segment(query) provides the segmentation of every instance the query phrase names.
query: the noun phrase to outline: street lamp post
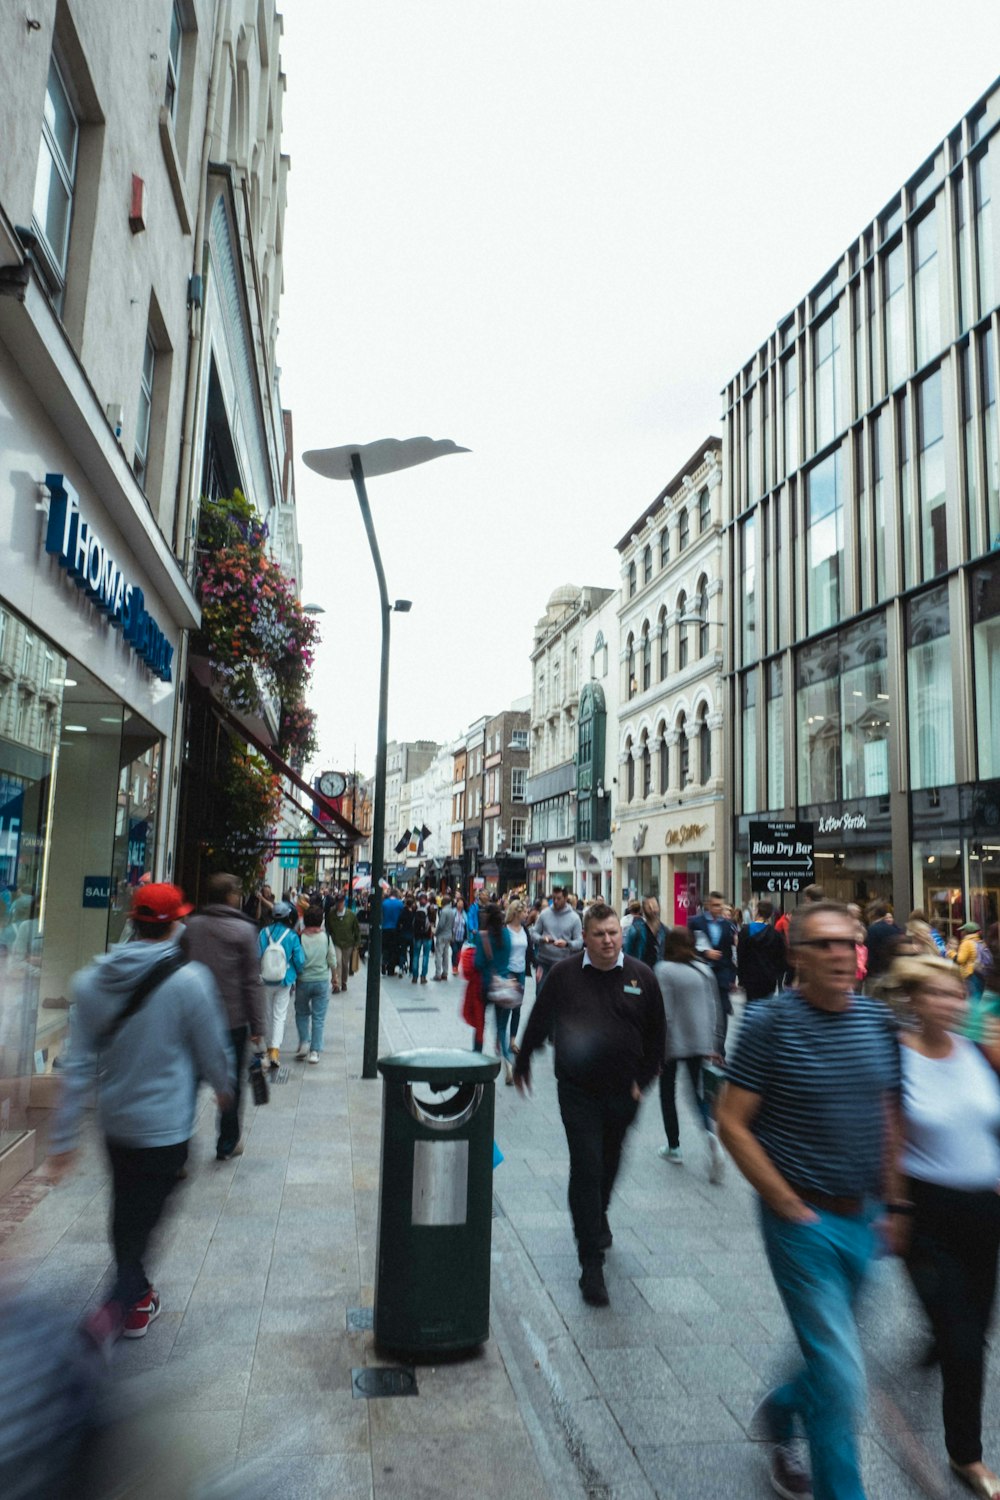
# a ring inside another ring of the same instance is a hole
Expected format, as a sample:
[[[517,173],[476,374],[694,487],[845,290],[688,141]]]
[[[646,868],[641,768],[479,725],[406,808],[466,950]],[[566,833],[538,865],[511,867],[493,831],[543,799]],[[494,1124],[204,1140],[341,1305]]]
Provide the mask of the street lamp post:
[[[382,942],[381,918],[385,812],[390,616],[393,611],[406,612],[411,606],[408,600],[389,601],[384,572],[366,491],[365,476],[378,476],[414,466],[448,454],[469,451],[449,441],[421,437],[404,440],[384,439],[363,445],[351,444],[304,453],[304,464],[325,478],[353,481],[375,569],[379,590],[382,629],[372,838],[370,922],[362,1078],[376,1079],[377,1069]]]

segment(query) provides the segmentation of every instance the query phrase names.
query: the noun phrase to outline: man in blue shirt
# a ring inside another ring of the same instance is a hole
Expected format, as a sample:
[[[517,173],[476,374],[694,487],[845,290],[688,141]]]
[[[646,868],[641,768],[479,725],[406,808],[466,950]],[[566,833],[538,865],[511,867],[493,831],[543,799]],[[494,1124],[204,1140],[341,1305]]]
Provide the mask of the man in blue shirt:
[[[864,1368],[854,1311],[877,1245],[873,1223],[883,1197],[889,1123],[897,1106],[900,1084],[899,1051],[891,1015],[880,1001],[854,994],[856,922],[844,905],[826,901],[797,908],[790,923],[789,948],[799,987],[756,1002],[746,1013],[718,1112],[719,1137],[760,1197],[759,1210],[766,1254],[806,1363],[797,1376],[767,1396],[759,1409],[773,1444],[771,1482],[779,1494],[801,1500],[864,1500],[855,1433],[864,1397]],[[804,1423],[812,1460],[812,1485],[792,1446],[796,1417]]]
[[[735,951],[738,932],[735,922],[726,915],[725,899],[719,891],[709,893],[704,910],[688,921],[699,959],[707,964],[712,971],[719,990],[723,1021],[723,1048],[729,1018],[732,1013],[732,1004],[729,993],[737,978]]]
[[[395,975],[399,962],[398,925],[404,904],[396,889],[392,888],[389,895],[384,898],[381,905],[382,949],[382,962],[381,971],[383,975]]]

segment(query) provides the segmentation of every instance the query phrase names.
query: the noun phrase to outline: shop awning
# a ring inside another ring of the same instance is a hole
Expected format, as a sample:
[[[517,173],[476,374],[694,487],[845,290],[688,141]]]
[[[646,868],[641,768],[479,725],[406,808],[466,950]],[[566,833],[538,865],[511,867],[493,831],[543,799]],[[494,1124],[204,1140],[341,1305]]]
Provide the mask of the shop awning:
[[[329,817],[330,824],[323,823],[316,819],[286,791],[285,796],[325,833],[330,834],[332,825],[340,830],[346,844],[362,843],[363,835],[352,823],[341,815],[332,802],[317,789],[310,786],[300,774],[280,757],[272,748],[225,705],[213,699],[212,707],[222,723],[230,730],[245,740],[264,756],[278,773],[289,780]]]

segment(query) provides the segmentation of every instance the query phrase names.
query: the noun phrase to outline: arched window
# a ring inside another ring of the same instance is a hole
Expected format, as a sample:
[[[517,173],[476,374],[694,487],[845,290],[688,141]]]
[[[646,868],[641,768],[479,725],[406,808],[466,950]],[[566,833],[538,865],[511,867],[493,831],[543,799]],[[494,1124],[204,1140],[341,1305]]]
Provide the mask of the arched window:
[[[667,566],[669,562],[670,553],[669,546],[669,531],[665,524],[660,532],[659,539],[659,563],[661,570]]]
[[[638,689],[636,674],[636,653],[634,636],[630,633],[627,639],[627,697],[630,699],[634,697]]]
[[[642,756],[642,795],[644,799],[650,796],[652,789],[652,771],[651,754],[648,739],[648,732],[644,731],[641,738]]]
[[[669,644],[666,620],[667,611],[664,605],[659,612],[657,620],[659,636],[659,681],[664,681],[668,675],[669,669],[669,663],[668,650]]]
[[[632,749],[633,743],[630,735],[625,741],[625,752],[627,757],[625,769],[626,791],[626,801],[630,803],[634,800],[635,792],[635,762],[632,756]]]
[[[608,649],[603,631],[598,630],[591,661],[591,678],[602,678],[607,675],[608,667]]]
[[[697,717],[700,727],[698,742],[699,750],[699,781],[704,787],[711,781],[711,731],[707,721],[708,711],[707,704],[702,703],[698,710]]]
[[[658,772],[660,794],[665,794],[669,784],[669,749],[666,736],[667,732],[665,722],[661,720],[656,731],[659,742],[658,757],[659,761]]]
[[[651,646],[650,627],[648,620],[643,622],[642,631],[642,691],[648,690],[651,685]]]
[[[647,545],[643,554],[643,579],[644,585],[648,584],[652,579],[653,573],[653,556],[651,547]]]
[[[700,658],[708,655],[709,645],[709,634],[708,611],[709,604],[707,579],[704,575],[699,579],[696,606],[696,612],[700,621],[698,629],[698,654]]]
[[[686,717],[682,712],[677,719],[678,740],[677,745],[679,778],[679,784],[682,790],[689,784],[690,776],[689,753],[689,743],[686,731]]]
[[[681,552],[687,547],[689,540],[689,516],[686,508],[680,511],[678,523],[678,551]]]
[[[698,501],[699,509],[699,534],[704,534],[709,528],[711,524],[711,508],[709,491],[707,487],[700,492]]]
[[[628,573],[628,595],[630,598],[635,595],[637,586],[637,579],[636,566],[634,560],[629,564]]]
[[[678,620],[678,670],[683,670],[688,662],[688,627],[685,622],[687,613],[687,598],[686,593],[682,591],[678,598],[677,606]]]

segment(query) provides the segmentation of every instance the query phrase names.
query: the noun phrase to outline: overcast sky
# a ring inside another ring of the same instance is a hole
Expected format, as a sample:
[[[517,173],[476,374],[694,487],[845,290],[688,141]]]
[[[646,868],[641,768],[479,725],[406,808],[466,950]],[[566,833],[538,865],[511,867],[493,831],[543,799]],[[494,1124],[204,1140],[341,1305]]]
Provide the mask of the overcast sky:
[[[369,492],[391,597],[412,598],[412,614],[393,617],[389,737],[446,739],[529,691],[531,632],[553,589],[564,583],[617,585],[616,540],[719,422],[721,388],[991,83],[1000,59],[1000,4],[979,0],[944,8],[934,0],[755,0],[718,4],[655,0],[285,0],[282,54],[287,77],[283,149],[291,155],[278,355],[284,404],[293,410],[304,598],[326,608],[312,700],[320,715],[323,766],[373,769],[379,651],[377,588],[352,485],[321,480],[299,461],[304,449],[391,436],[450,437],[473,452],[371,482]]]

